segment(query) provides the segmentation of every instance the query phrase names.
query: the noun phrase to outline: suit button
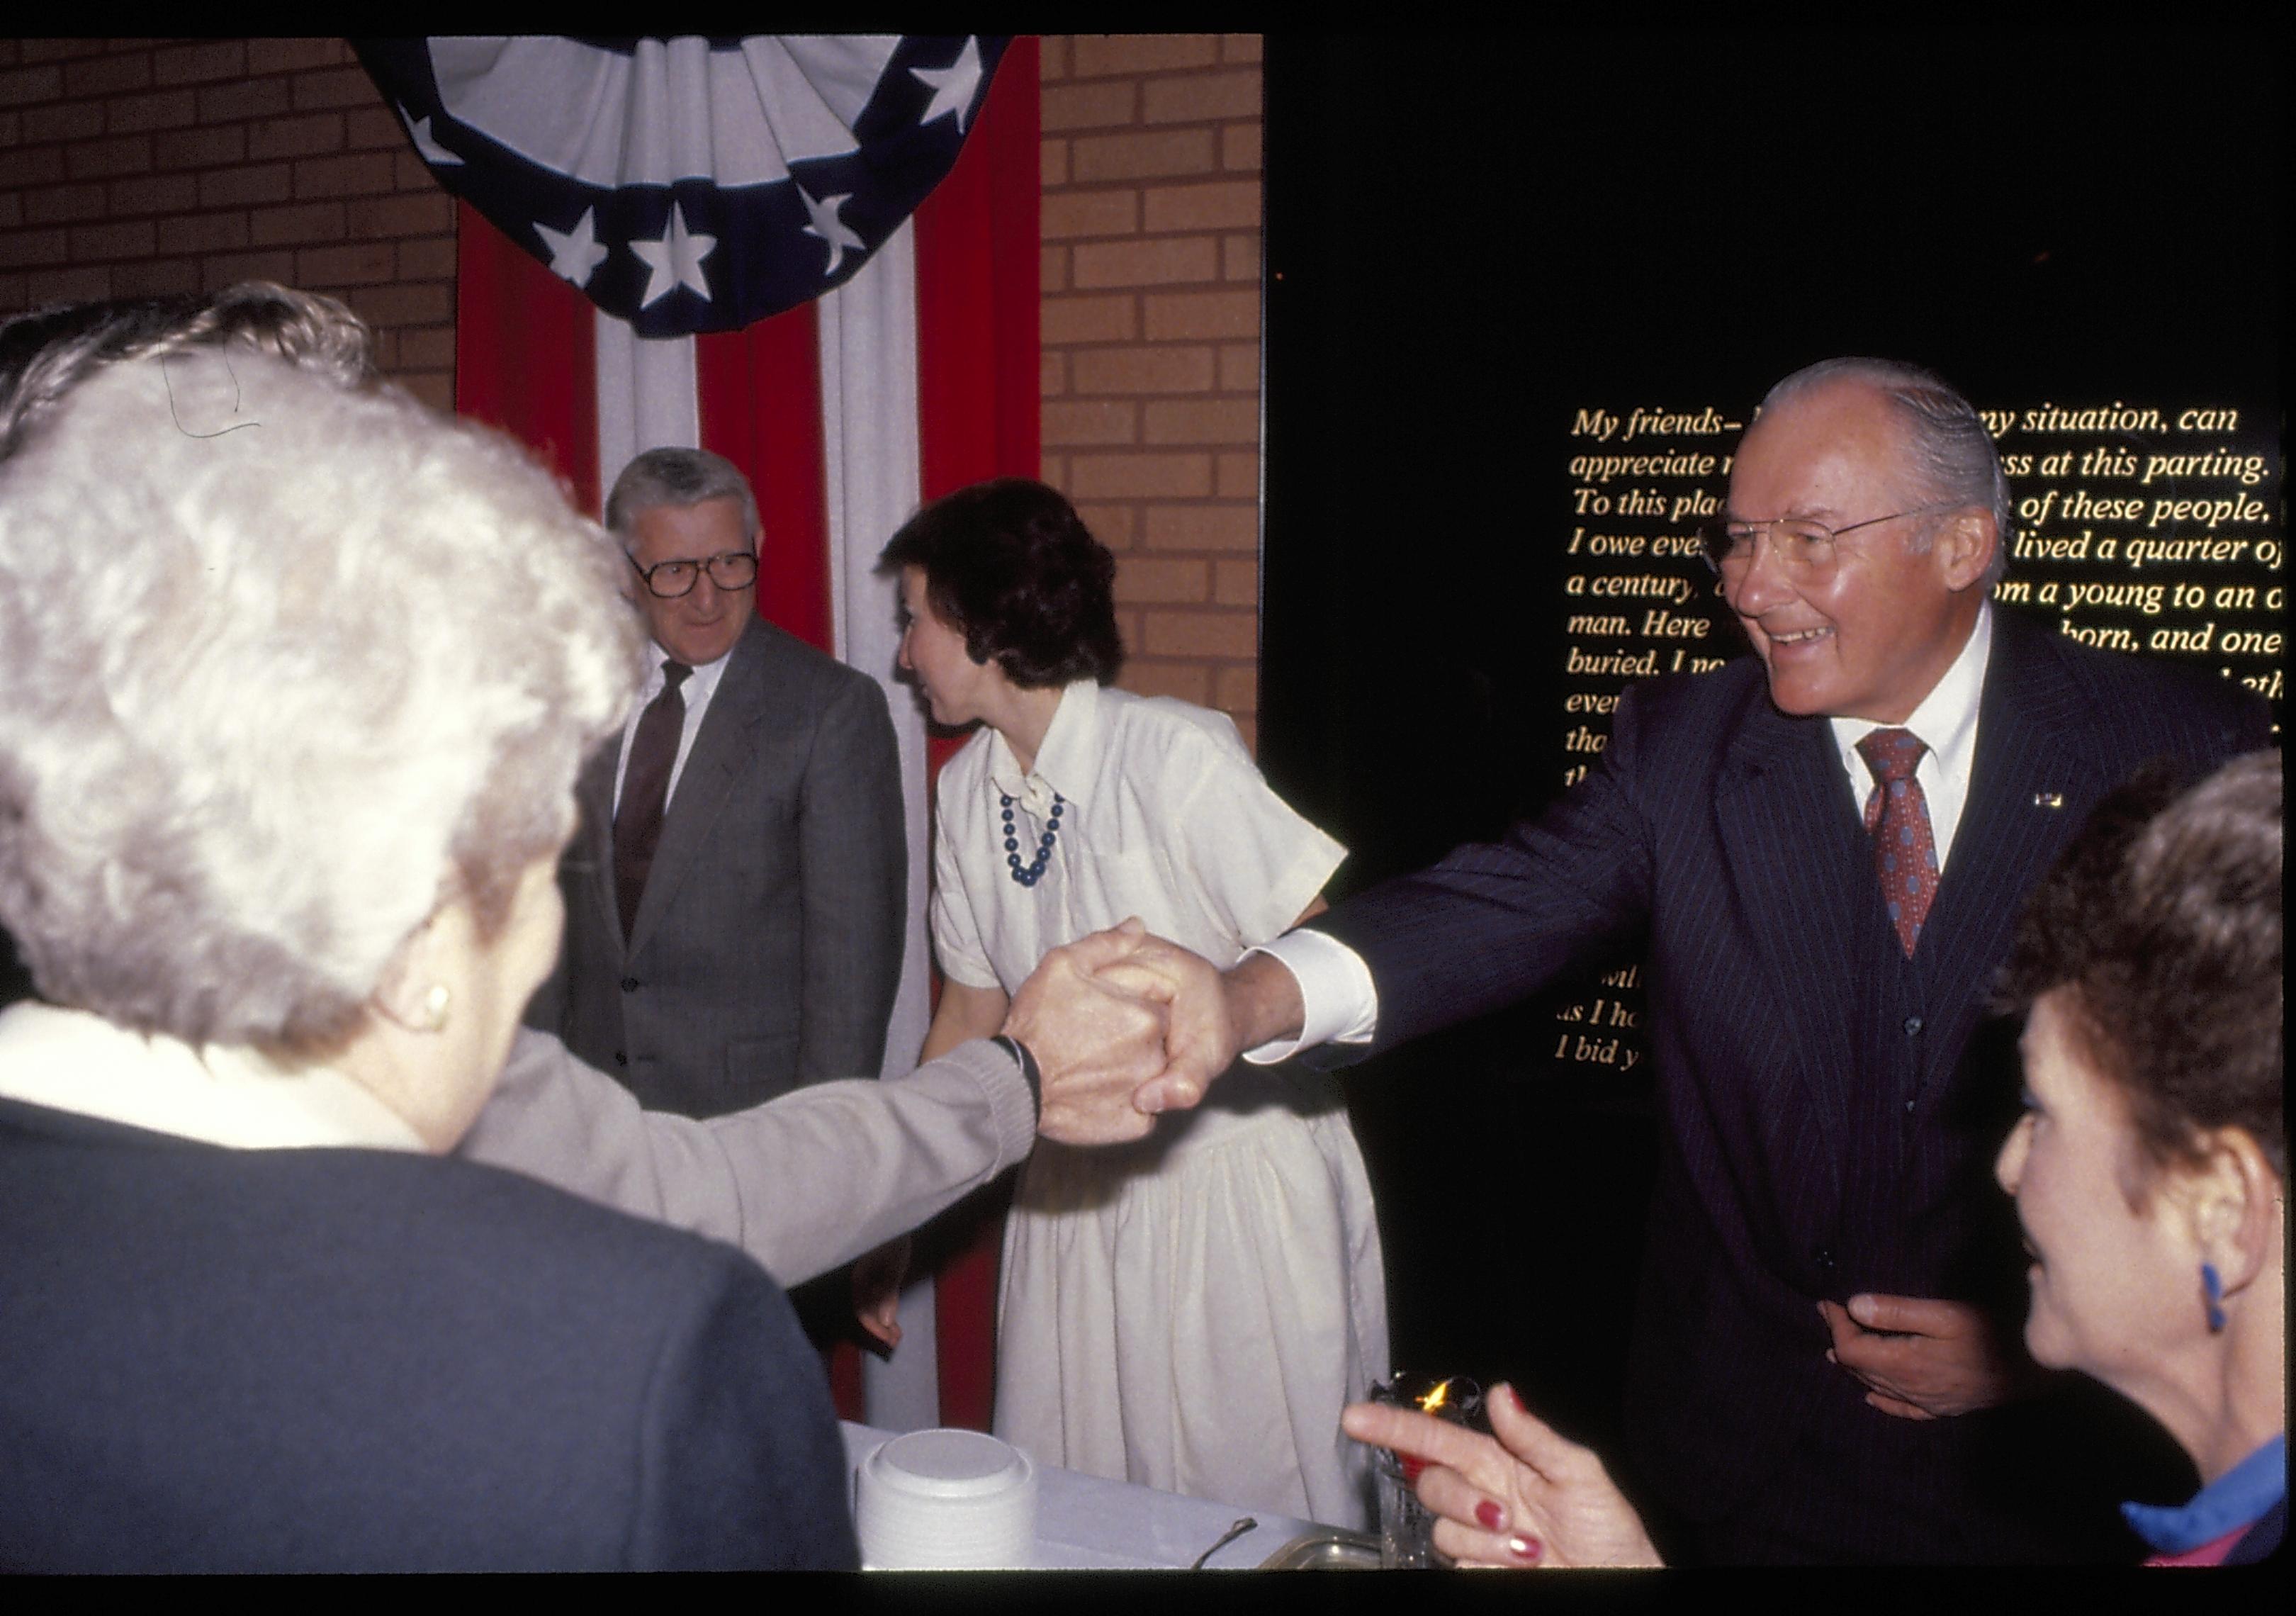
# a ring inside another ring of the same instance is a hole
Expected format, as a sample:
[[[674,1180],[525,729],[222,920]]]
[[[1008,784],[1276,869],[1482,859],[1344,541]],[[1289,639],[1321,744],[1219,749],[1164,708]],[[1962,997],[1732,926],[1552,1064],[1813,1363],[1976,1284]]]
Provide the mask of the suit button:
[[[1817,1266],[1822,1269],[1830,1272],[1836,1267],[1835,1255],[1830,1246],[1821,1245],[1816,1249],[1813,1254]]]
[[[638,979],[632,977],[626,977],[620,980],[619,987],[621,991],[627,993],[635,992],[641,985]]]
[[[618,1067],[626,1067],[627,1063],[627,1058],[626,1053],[621,1051],[616,1051],[613,1058]]]
[[[1903,1023],[1903,1030],[1908,1037],[1917,1035],[1922,1031],[1923,1024],[1923,1017],[1916,1015],[1912,1015],[1906,1018]]]

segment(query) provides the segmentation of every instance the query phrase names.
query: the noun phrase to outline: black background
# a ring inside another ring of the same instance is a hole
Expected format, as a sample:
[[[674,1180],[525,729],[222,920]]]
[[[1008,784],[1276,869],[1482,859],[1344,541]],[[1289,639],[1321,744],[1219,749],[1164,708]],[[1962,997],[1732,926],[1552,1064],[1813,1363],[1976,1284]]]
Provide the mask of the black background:
[[[2056,401],[2235,404],[2278,459],[2282,57],[2276,35],[2226,31],[1810,33],[1646,30],[1446,37],[1421,34],[1267,39],[1265,504],[1260,761],[1278,791],[1353,849],[1334,895],[1432,860],[1458,841],[1488,837],[1560,791],[1569,426],[1580,407],[1718,407],[1739,420],[1779,376],[1835,353],[1878,354],[1930,365],[1987,407]],[[1347,1090],[1382,1205],[1397,1366],[1513,1380],[1564,1429],[1615,1452],[1618,1386],[1654,1144],[1647,1085],[1553,1062],[1557,995],[1349,1070]],[[1735,628],[1718,624],[1706,652],[1742,648]]]

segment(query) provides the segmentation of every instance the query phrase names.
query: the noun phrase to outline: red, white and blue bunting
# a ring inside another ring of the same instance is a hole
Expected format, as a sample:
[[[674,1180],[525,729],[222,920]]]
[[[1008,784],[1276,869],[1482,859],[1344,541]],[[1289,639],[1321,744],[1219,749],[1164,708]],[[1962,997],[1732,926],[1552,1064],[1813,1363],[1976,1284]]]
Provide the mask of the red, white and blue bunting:
[[[437,178],[603,309],[648,338],[739,329],[845,283],[912,212],[952,166],[1008,42],[997,36],[749,37],[732,38],[444,37],[351,42]]]
[[[928,739],[912,691],[895,681],[895,589],[872,570],[885,539],[922,502],[988,476],[1038,474],[1038,67],[1034,37],[352,41],[435,175],[459,197],[455,407],[535,447],[590,512],[634,455],[661,444],[709,448],[743,467],[758,492],[764,536],[758,601],[764,616],[884,683],[898,739],[909,816],[910,922],[885,1070],[911,1069],[931,1013],[925,915],[931,777],[955,743]],[[832,1379],[848,1416],[889,1425],[988,1425],[998,1220],[980,1218],[929,1284],[904,1293],[904,1346],[889,1365],[841,1351]],[[496,71],[526,80],[517,92],[490,82]]]

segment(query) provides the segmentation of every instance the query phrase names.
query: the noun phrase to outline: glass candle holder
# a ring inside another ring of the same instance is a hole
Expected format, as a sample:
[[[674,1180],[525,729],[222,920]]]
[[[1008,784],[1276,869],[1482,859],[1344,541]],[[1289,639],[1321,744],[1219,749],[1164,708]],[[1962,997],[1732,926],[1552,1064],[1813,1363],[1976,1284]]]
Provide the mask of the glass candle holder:
[[[1420,1502],[1414,1489],[1424,1461],[1382,1448],[1374,1459],[1382,1569],[1439,1569],[1450,1564],[1433,1546],[1433,1532],[1437,1517]],[[1390,1383],[1371,1388],[1371,1401],[1416,1409],[1464,1426],[1481,1429],[1482,1393],[1477,1382],[1464,1376],[1442,1377],[1399,1371]]]

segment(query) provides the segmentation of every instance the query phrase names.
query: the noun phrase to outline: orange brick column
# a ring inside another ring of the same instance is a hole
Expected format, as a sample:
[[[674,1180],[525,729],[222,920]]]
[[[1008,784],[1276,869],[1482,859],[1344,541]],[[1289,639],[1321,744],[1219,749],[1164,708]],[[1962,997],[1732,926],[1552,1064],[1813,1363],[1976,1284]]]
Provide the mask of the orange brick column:
[[[1043,477],[1072,497],[1095,534],[1118,554],[1119,622],[1129,654],[1121,685],[1224,709],[1253,741],[1258,668],[1260,139],[1261,88],[1259,36],[1051,36],[1043,40]]]

